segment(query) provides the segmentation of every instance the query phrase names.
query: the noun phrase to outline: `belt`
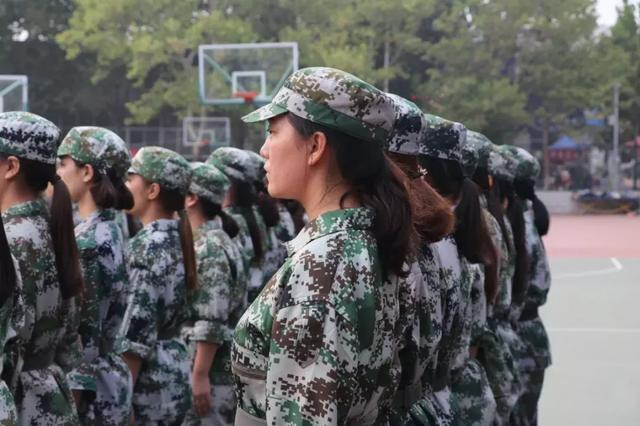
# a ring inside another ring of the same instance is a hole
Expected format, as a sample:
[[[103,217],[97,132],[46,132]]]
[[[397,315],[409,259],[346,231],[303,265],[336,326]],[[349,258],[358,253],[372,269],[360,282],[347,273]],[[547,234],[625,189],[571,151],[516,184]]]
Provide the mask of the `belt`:
[[[180,328],[178,327],[173,327],[165,329],[159,331],[158,334],[158,340],[169,340],[174,338],[180,336]]]
[[[267,425],[266,419],[262,419],[252,415],[243,410],[239,405],[236,410],[235,420],[234,422],[234,426],[263,426]]]
[[[55,351],[50,351],[52,352],[43,353],[25,358],[23,363],[22,370],[24,372],[28,371],[45,369],[54,363]]]
[[[519,321],[529,321],[538,318],[539,314],[538,313],[538,307],[536,306],[532,306],[528,307],[525,307],[520,317]]]

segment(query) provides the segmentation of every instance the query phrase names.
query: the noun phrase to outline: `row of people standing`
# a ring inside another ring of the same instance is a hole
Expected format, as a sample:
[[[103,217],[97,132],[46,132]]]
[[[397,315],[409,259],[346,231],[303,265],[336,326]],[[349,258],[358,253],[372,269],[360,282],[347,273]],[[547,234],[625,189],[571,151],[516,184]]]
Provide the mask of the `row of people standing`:
[[[0,234],[2,315],[0,331],[3,367],[0,385],[0,420],[5,424],[129,424],[132,417],[139,424],[227,424],[233,421],[235,406],[229,368],[230,341],[235,323],[246,307],[249,268],[261,269],[266,260],[249,258],[239,252],[244,240],[259,244],[265,259],[284,259],[276,233],[292,236],[292,220],[278,204],[265,196],[260,204],[260,182],[246,192],[265,210],[271,208],[271,227],[259,226],[257,239],[252,228],[242,229],[232,218],[233,207],[223,210],[232,180],[211,164],[189,163],[176,153],[161,148],[145,147],[132,160],[125,142],[110,130],[94,127],[75,127],[60,142],[60,131],[52,122],[31,113],[0,113],[0,166],[4,175],[0,187],[0,203],[4,225]],[[127,241],[124,215],[125,210],[143,226]],[[49,183],[54,188],[49,202],[43,194]],[[253,222],[263,221],[261,212],[252,209]],[[252,156],[252,168],[261,169],[260,158]],[[73,231],[72,202],[79,218]],[[256,280],[256,292],[264,279],[261,274]],[[277,226],[283,216],[284,230]],[[234,149],[236,156],[247,152]]]
[[[56,348],[54,359],[32,360],[26,328],[18,327],[20,314],[21,277],[34,271],[18,260],[6,324],[8,372],[30,372],[34,363],[52,370],[54,392],[46,394],[47,402],[30,405],[22,382],[9,381],[23,423],[75,423],[76,405],[83,423],[125,424],[132,413],[139,424],[239,424],[535,424],[535,412],[545,367],[549,364],[548,342],[536,310],[547,296],[549,277],[541,239],[546,220],[532,187],[539,167],[530,155],[514,148],[498,148],[460,124],[423,113],[409,101],[385,93],[347,73],[329,68],[310,68],[293,73],[270,105],[246,117],[247,122],[269,120],[269,135],[260,156],[233,148],[215,151],[206,164],[189,164],[176,153],[158,148],[142,148],[130,164],[122,139],[103,129],[79,128],[67,135],[57,153],[55,126],[41,118],[22,114],[5,118],[8,169],[35,159],[51,165],[61,156],[59,172],[67,187],[54,174],[44,179],[69,190],[83,220],[76,229],[85,287],[59,297],[59,323],[47,322],[59,334],[46,348]],[[277,241],[292,238],[294,227],[284,208],[267,196],[299,201],[310,221],[284,249]],[[139,218],[143,228],[125,245],[116,219],[123,208]],[[117,159],[105,160],[105,147],[114,145]],[[522,207],[521,200],[530,200],[538,215]],[[58,253],[51,244],[43,250],[50,258]],[[84,191],[77,192],[73,182],[84,182]],[[51,285],[62,288],[64,273]],[[94,204],[80,202],[88,191]],[[40,190],[32,190],[34,200],[47,207],[38,197]],[[110,222],[100,233],[94,223]],[[13,253],[20,246],[8,238]],[[59,260],[73,265],[73,255]],[[71,272],[71,283],[83,282]],[[52,304],[51,294],[41,300]]]
[[[528,152],[514,147],[497,147],[481,134],[469,132],[463,125],[424,113],[409,101],[381,91],[350,74],[330,68],[307,68],[292,74],[270,104],[244,117],[247,122],[268,121],[269,133],[260,153],[266,160],[268,191],[273,197],[299,200],[311,221],[287,246],[289,258],[245,313],[236,327],[232,357],[238,400],[237,424],[404,424],[449,425],[535,424],[542,375],[550,362],[548,339],[536,311],[546,296],[550,279],[541,237],[546,231],[549,216],[532,189],[540,166]]]

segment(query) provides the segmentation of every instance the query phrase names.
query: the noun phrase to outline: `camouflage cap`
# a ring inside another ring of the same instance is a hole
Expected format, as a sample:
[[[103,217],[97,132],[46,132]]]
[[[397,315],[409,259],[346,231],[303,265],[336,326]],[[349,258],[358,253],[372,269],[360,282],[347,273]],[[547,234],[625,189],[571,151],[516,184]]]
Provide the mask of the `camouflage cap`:
[[[505,154],[498,145],[492,145],[492,150],[489,156],[489,160],[488,167],[489,173],[497,178],[502,179],[508,182],[512,182],[514,178],[515,174],[516,163],[513,157]]]
[[[395,122],[389,137],[384,144],[384,149],[391,152],[407,155],[418,155],[420,141],[426,137],[428,128],[426,118],[424,114],[417,105],[406,99],[395,94],[387,93],[393,102],[395,113]]]
[[[437,116],[429,114],[425,114],[428,127],[427,134],[420,145],[420,154],[446,160],[461,162],[462,152],[462,146],[466,139],[467,128],[462,124],[457,122],[453,122]]]
[[[190,186],[190,192],[215,204],[221,205],[228,190],[231,184],[228,178],[222,172],[212,165],[200,162],[192,162],[190,165],[192,172],[192,178]]]
[[[541,169],[539,162],[533,155],[523,148],[510,145],[501,145],[501,150],[509,154],[516,162],[515,175],[515,179],[519,179],[527,181],[531,181],[535,182],[540,173]]]
[[[461,154],[461,163],[464,175],[467,177],[473,177],[478,166],[479,159],[479,155],[475,147],[465,141],[462,145]]]
[[[86,127],[75,127],[70,130],[63,140],[58,149],[57,157],[69,156],[79,162],[92,165],[102,174],[106,174],[109,168],[113,168],[119,176],[124,177],[131,164],[131,158],[129,150],[125,141],[112,131],[104,128],[88,126]]]
[[[249,154],[249,158],[251,162],[251,166],[248,171],[249,178],[255,183],[263,183],[266,176],[266,172],[264,168],[266,160],[258,154],[252,151],[245,151]]]
[[[151,147],[142,147],[134,157],[128,172],[139,175],[149,181],[157,183],[161,186],[173,190],[178,190],[181,194],[186,195],[189,191],[192,174],[189,164],[182,156],[173,151],[160,147]]]
[[[382,144],[387,140],[392,129],[395,115],[392,101],[386,94],[368,83],[346,72],[336,69],[324,67],[313,67],[298,70],[288,77],[284,84],[269,104],[243,117],[244,122],[256,122],[263,121],[288,112],[305,119],[340,131],[357,138]]]
[[[60,133],[60,129],[50,121],[33,113],[18,111],[0,113],[0,152],[26,159],[40,162],[48,164],[55,164],[56,160],[56,155]]]
[[[242,182],[253,183],[260,172],[256,169],[262,167],[262,165],[258,165],[256,159],[252,156],[250,151],[240,149],[233,147],[222,147],[215,150],[207,159],[206,163],[212,165],[217,168],[229,178],[229,179]]]
[[[477,167],[483,168],[488,170],[489,158],[490,154],[493,149],[493,144],[487,137],[480,133],[473,131],[467,131],[467,137],[465,142],[465,146],[468,146],[476,152],[478,157],[477,162]]]

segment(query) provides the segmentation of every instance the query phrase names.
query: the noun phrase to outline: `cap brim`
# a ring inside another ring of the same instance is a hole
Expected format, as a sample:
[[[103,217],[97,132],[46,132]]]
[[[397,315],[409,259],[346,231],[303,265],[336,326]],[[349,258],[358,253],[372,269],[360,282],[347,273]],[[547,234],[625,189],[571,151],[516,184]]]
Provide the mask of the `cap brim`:
[[[282,106],[274,103],[270,103],[242,117],[242,120],[247,123],[252,123],[264,121],[288,112],[288,110]]]

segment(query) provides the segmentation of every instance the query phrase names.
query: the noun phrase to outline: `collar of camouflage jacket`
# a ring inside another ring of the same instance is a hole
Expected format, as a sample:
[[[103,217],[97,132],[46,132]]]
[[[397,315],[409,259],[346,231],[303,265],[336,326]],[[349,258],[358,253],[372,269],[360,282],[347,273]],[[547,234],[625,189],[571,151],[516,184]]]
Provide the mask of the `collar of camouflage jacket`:
[[[156,232],[168,232],[174,230],[178,231],[178,220],[174,219],[158,219],[145,225],[135,237],[142,236]]]
[[[306,225],[294,239],[286,243],[288,254],[292,255],[314,240],[327,235],[343,231],[354,230],[367,230],[372,229],[375,215],[374,210],[368,207],[353,208],[337,210],[325,213],[321,215]]]
[[[48,216],[48,209],[46,200],[43,198],[39,198],[35,200],[17,204],[11,207],[5,211],[2,215],[3,221],[7,222],[11,219],[20,217],[35,216]]]
[[[75,232],[76,236],[82,232],[90,228],[95,224],[103,222],[111,221],[115,220],[115,211],[110,209],[99,209],[86,218],[80,221],[75,227]]]
[[[194,241],[197,240],[206,234],[207,232],[215,230],[222,229],[222,222],[219,216],[214,218],[214,219],[206,221],[195,230],[193,236]]]

